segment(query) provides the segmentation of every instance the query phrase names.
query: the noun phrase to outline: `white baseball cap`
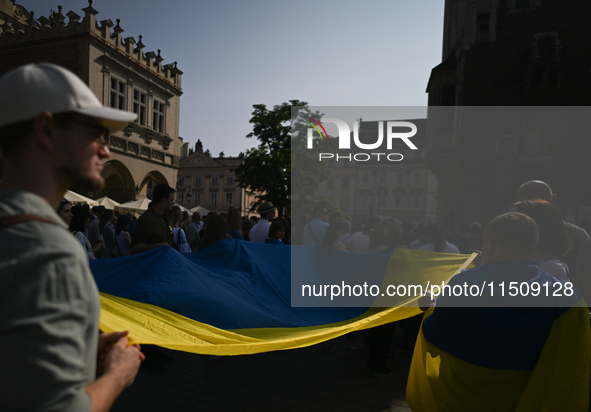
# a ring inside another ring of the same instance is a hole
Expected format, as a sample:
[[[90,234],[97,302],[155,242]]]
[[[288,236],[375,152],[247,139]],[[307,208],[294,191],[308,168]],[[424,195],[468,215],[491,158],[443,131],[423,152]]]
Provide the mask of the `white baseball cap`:
[[[7,73],[0,77],[0,127],[20,122],[34,119],[39,113],[48,112],[55,114],[68,113],[73,112],[100,119],[103,126],[109,128],[113,132],[120,131],[137,118],[136,114],[121,110],[104,107],[85,83],[73,73],[62,67],[48,63],[37,63],[21,66]]]

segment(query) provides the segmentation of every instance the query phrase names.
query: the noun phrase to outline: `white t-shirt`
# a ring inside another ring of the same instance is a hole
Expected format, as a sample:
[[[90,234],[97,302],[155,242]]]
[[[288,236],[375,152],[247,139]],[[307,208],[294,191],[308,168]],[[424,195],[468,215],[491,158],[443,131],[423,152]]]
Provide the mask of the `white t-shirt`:
[[[448,243],[450,242],[445,241],[444,250],[440,253],[445,253],[460,254],[459,250],[455,245]],[[419,248],[419,250],[421,250],[434,251],[435,247],[432,243],[429,243]]]
[[[547,260],[542,262],[538,262],[542,270],[552,275],[562,279],[566,281],[570,281],[568,275],[569,271],[567,265],[561,261],[557,259]]]
[[[251,242],[260,243],[265,244],[265,241],[270,237],[268,236],[270,225],[272,224],[265,219],[261,218],[257,224],[253,226],[249,234],[249,238]]]
[[[361,232],[357,232],[352,235],[350,241],[349,246],[349,250],[354,253],[359,253],[366,254],[370,252],[368,252],[370,240],[370,236],[366,235]]]

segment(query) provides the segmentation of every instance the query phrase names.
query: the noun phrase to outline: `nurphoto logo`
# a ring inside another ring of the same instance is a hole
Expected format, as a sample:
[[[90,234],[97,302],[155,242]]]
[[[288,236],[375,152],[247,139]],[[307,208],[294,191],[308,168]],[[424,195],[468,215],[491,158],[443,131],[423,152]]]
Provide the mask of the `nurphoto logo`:
[[[328,135],[322,123],[332,123],[337,126],[339,137],[339,150],[351,150],[351,130],[348,124],[341,119],[324,117],[319,121],[310,117],[305,117],[311,122],[305,122],[312,127],[307,129],[307,148],[312,150],[313,146],[314,131],[316,131],[320,137],[328,139]],[[386,121],[386,150],[391,151],[393,146],[393,139],[399,139],[407,145],[412,150],[419,150],[412,142],[410,138],[416,135],[417,131],[416,125],[410,122],[404,121]],[[319,162],[323,159],[330,159],[356,161],[368,161],[373,157],[379,161],[383,159],[390,161],[401,161],[405,157],[400,153],[377,152],[373,153],[362,152],[345,154],[333,153],[319,153]],[[359,137],[359,121],[355,120],[353,127],[353,141],[356,147],[363,150],[380,150],[384,142],[384,121],[378,121],[378,131],[377,140],[372,143],[362,143]],[[400,131],[405,130],[411,129],[409,131]]]

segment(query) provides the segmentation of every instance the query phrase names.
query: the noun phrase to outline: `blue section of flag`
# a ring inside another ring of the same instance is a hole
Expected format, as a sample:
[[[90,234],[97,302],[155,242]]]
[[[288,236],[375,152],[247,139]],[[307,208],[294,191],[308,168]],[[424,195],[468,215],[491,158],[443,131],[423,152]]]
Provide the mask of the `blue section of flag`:
[[[163,247],[140,254],[121,258],[90,261],[90,265],[100,291],[109,294],[161,307],[191,319],[224,329],[315,326],[348,320],[363,314],[368,308],[291,308],[291,257],[304,261],[319,250],[326,250],[320,245],[282,247],[232,240],[225,240],[214,243],[204,250],[189,254],[181,254],[169,247]],[[347,260],[330,270],[347,272]],[[379,261],[384,273],[387,266],[388,257],[383,255]]]
[[[512,303],[525,302],[521,297],[508,297],[509,282],[521,282],[553,285],[557,282],[564,284],[565,282],[542,271],[535,261],[507,264],[495,263],[485,265],[462,272],[450,280],[449,286],[469,284],[482,286],[491,282],[498,286],[501,282],[505,282],[505,297],[501,297],[501,291],[497,286],[492,298],[486,295],[474,298],[458,297],[439,297],[435,311],[424,321],[423,330],[426,339],[439,348],[458,358],[475,365],[502,370],[533,370],[536,364],[554,322],[582,298],[575,290],[572,296],[548,297],[545,307],[505,307]],[[474,302],[474,307],[455,307],[461,299],[462,305],[466,305],[471,298]],[[498,307],[477,307],[485,302],[491,305],[496,301]],[[550,287],[550,293],[558,288]],[[485,288],[486,293],[490,292],[489,288]]]

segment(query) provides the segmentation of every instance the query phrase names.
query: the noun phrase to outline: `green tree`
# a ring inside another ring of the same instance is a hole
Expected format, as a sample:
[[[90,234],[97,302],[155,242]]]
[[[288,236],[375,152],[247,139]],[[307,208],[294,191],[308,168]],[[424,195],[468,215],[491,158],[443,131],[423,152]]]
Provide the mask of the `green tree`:
[[[240,185],[249,191],[258,193],[256,200],[250,211],[256,211],[261,203],[271,200],[276,207],[277,205],[279,214],[291,209],[292,173],[292,142],[291,123],[293,106],[307,106],[306,102],[295,100],[291,100],[269,109],[263,104],[253,105],[254,109],[250,121],[253,125],[253,131],[247,135],[247,138],[256,137],[259,142],[258,147],[248,150],[245,155],[243,163],[234,170]],[[326,173],[317,174],[311,180],[318,182]],[[314,171],[307,170],[307,180]],[[321,164],[317,164],[316,169],[326,167]]]

